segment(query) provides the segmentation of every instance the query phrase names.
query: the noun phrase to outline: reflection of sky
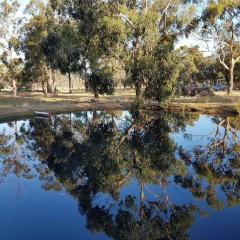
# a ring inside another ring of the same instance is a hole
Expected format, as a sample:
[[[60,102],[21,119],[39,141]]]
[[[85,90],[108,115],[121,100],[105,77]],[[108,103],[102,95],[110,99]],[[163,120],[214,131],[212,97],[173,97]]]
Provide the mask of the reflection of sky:
[[[201,115],[198,120],[198,121],[194,123],[194,126],[187,126],[185,131],[184,133],[180,131],[179,133],[175,133],[171,134],[171,135],[178,146],[182,146],[185,149],[190,149],[194,146],[201,144],[205,144],[208,139],[208,138],[213,136],[213,132],[216,126],[210,119],[207,115]],[[186,137],[189,136],[189,138]]]

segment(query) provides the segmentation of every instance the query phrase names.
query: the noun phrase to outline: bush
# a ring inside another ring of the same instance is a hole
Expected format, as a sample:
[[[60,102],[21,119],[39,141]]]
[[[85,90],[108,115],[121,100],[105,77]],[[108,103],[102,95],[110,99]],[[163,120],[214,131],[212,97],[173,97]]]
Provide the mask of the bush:
[[[87,89],[95,94],[95,96],[98,96],[98,94],[103,94],[112,95],[114,92],[116,85],[113,79],[113,74],[111,69],[107,67],[106,67],[102,69],[93,70],[93,71],[89,76],[87,79],[86,83],[86,87]]]

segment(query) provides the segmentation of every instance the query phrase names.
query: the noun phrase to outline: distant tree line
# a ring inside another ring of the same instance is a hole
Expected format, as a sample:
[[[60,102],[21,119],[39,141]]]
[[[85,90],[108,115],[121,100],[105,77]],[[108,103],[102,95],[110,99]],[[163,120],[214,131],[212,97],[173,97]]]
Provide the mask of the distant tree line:
[[[124,72],[124,79],[121,79],[121,84],[134,88],[136,93],[136,97],[157,100],[161,102],[166,101],[176,94],[185,94],[188,85],[210,81],[214,84],[220,77],[227,82],[229,94],[233,91],[234,79],[239,78],[240,41],[240,2],[235,0],[132,0],[47,0],[30,0],[24,11],[24,17],[19,14],[21,6],[17,0],[2,0],[0,6],[0,84],[7,81],[12,87],[15,96],[21,86],[31,85],[33,83],[40,83],[44,93],[57,94],[57,79],[54,74],[58,71],[68,76],[69,93],[73,92],[72,75],[77,74],[83,78],[87,91],[93,92],[96,98],[101,94],[112,95],[120,81],[113,77],[120,72]],[[176,45],[182,37],[187,37],[196,32],[201,39],[211,46],[212,56],[205,56],[197,47],[183,47],[176,49]]]

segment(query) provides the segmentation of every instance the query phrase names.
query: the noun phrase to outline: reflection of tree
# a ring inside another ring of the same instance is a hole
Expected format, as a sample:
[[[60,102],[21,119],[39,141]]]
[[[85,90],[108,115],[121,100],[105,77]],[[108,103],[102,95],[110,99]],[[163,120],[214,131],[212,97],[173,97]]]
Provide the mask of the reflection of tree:
[[[151,201],[148,205],[144,203],[145,219],[140,218],[136,213],[139,207],[136,199],[132,196],[128,196],[121,201],[117,207],[118,211],[114,216],[108,208],[96,206],[88,209],[85,212],[87,216],[87,227],[94,232],[105,232],[109,236],[116,240],[127,239],[133,240],[134,239],[187,239],[187,232],[193,222],[193,212],[196,210],[194,206],[175,206],[174,208],[166,209],[166,206]]]
[[[0,176],[2,181],[6,176],[10,174],[14,174],[17,178],[23,177],[27,179],[31,179],[32,177],[31,171],[28,165],[23,157],[22,158],[23,153],[21,148],[24,142],[23,137],[19,134],[16,121],[8,125],[12,132],[8,133],[2,132],[0,135],[0,160],[2,160],[0,164]]]
[[[223,200],[217,195],[218,187],[225,193],[228,205],[233,206],[240,203],[240,144],[237,129],[233,122],[236,122],[236,118],[225,117],[227,118],[214,117],[212,120],[216,125],[215,130],[209,138],[209,142],[201,146],[196,147],[191,151],[187,152],[181,148],[179,150],[180,157],[195,170],[184,177],[178,176],[175,177],[175,181],[191,191],[194,196],[201,199],[206,199],[207,203],[215,209],[222,209],[224,205]]]
[[[172,175],[185,175],[186,169],[182,161],[175,160],[176,145],[169,135],[172,130],[176,131],[185,126],[183,117],[164,113],[159,116],[151,116],[147,114],[141,114],[141,118],[135,119],[130,116],[126,116],[124,128],[119,128],[118,116],[99,112],[77,114],[70,117],[57,117],[53,121],[31,120],[28,128],[21,129],[31,149],[36,153],[43,164],[47,165],[49,169],[41,170],[40,179],[45,181],[44,189],[58,189],[58,185],[52,183],[54,179],[48,176],[53,172],[57,180],[78,200],[81,213],[86,215],[87,225],[91,231],[102,231],[115,239],[170,239],[174,238],[183,239],[187,238],[187,232],[193,221],[193,213],[197,209],[193,206],[178,206],[171,202],[167,193],[168,177]],[[121,193],[122,188],[130,183],[133,179],[137,180],[139,188],[130,195],[123,197]],[[158,185],[158,189],[151,190],[151,184]],[[98,199],[101,199],[107,203],[97,203]],[[46,179],[50,181],[48,185]]]
[[[222,154],[224,155],[227,151],[228,142],[236,144],[238,139],[237,132],[231,125],[230,121],[230,117],[226,117],[226,118],[219,120],[218,118],[214,118],[213,121],[214,122],[216,123],[216,130],[214,136],[213,140],[212,138],[212,143],[209,149],[209,151],[211,151],[215,148],[220,147],[222,148]],[[220,132],[220,127],[223,127],[224,131],[222,135]]]
[[[240,203],[240,177],[239,144],[237,136],[237,119],[213,117],[212,121],[216,126],[215,130],[201,146],[195,146],[191,151],[187,151],[177,146],[170,134],[180,130],[186,132],[186,124],[193,125],[198,116],[162,113],[158,116],[143,112],[123,116],[115,114],[100,112],[83,112],[76,114],[70,114],[54,117],[52,121],[35,119],[30,120],[28,124],[22,126],[18,136],[38,158],[39,164],[35,165],[34,169],[42,183],[42,187],[47,190],[60,190],[63,186],[78,202],[80,212],[86,216],[87,227],[94,232],[103,232],[114,239],[187,239],[187,232],[194,220],[193,215],[199,210],[193,205],[175,204],[168,194],[168,187],[173,175],[175,182],[192,193],[196,199],[204,199],[211,206],[216,209],[220,209],[225,206],[216,189],[221,188],[227,199],[229,205],[235,205]],[[123,190],[135,180],[136,185],[135,191],[125,195]],[[5,142],[9,141],[0,138],[0,146],[9,146]],[[178,155],[181,160],[176,159]]]
[[[5,156],[11,153],[12,149],[12,147],[9,143],[11,136],[7,135],[6,135],[3,133],[1,133],[0,136],[0,156]]]

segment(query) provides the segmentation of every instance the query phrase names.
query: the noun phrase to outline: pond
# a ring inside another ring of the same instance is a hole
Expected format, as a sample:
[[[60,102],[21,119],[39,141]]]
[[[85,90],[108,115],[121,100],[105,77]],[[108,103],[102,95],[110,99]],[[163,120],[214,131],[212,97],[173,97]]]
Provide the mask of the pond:
[[[54,116],[50,119],[34,118],[0,124],[0,237],[5,240],[45,240],[114,239],[118,240],[193,239],[240,239],[240,230],[239,226],[240,210],[240,117],[224,116],[212,116],[192,114],[162,113],[157,114],[148,113],[112,112],[89,111]]]

